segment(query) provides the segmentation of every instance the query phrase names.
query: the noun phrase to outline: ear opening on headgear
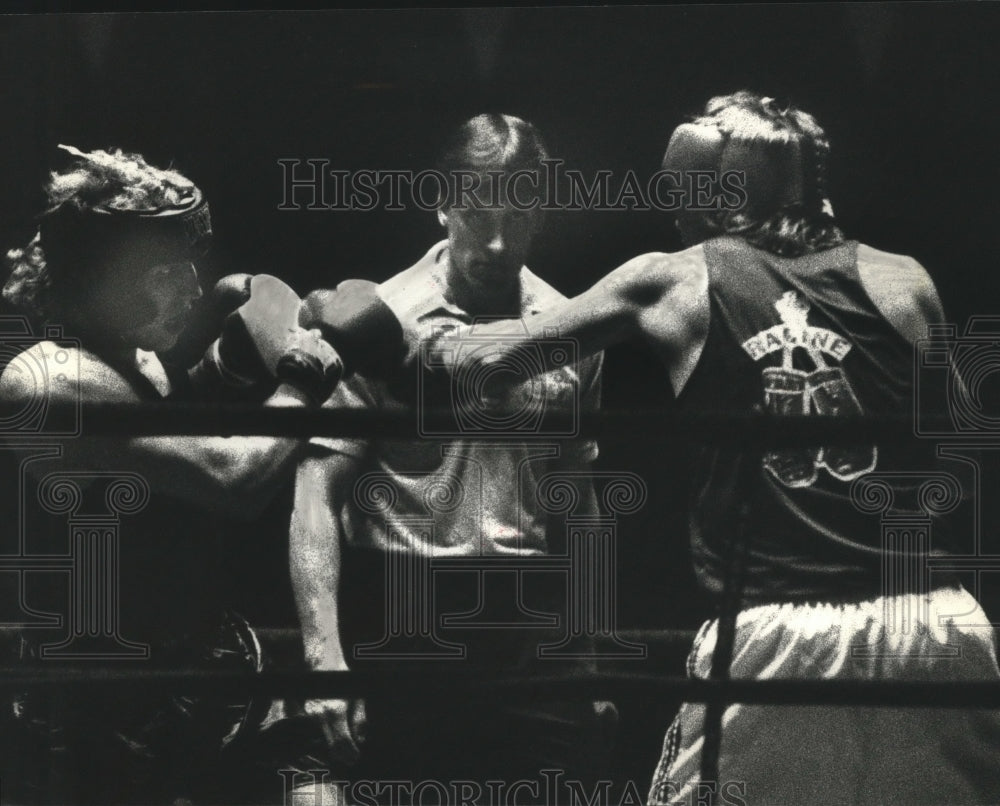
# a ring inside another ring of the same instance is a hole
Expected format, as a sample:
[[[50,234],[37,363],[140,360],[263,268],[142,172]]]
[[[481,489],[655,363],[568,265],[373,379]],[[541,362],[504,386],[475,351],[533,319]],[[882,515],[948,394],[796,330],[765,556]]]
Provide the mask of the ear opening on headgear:
[[[695,172],[713,172],[712,188],[717,188],[722,177],[732,172],[742,175],[746,200],[742,208],[731,212],[748,217],[767,215],[789,205],[800,204],[805,201],[804,156],[799,138],[786,136],[779,132],[774,137],[727,135],[710,123],[685,123],[677,127],[670,139],[662,163],[663,170],[681,173],[680,187],[684,192],[682,210],[704,212],[692,196],[696,184],[687,180],[685,175]]]
[[[752,218],[769,215],[791,205],[803,204],[805,195],[802,148],[798,138],[757,138],[747,139],[731,137],[725,147],[719,169],[721,174],[733,171],[744,174],[745,204],[741,212]]]

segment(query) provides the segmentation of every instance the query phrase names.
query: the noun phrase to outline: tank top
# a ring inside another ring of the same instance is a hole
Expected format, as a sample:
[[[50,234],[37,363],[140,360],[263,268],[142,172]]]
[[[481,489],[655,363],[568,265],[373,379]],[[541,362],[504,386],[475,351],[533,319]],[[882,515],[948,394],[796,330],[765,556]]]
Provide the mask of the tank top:
[[[856,241],[796,258],[780,257],[753,247],[740,238],[725,236],[703,244],[708,274],[710,325],[703,352],[677,402],[682,412],[741,416],[763,411],[778,415],[860,415],[905,414],[912,412],[913,347],[882,315],[867,294],[858,271]],[[852,504],[851,487],[854,480],[874,470],[914,470],[927,460],[927,448],[916,445],[807,446],[754,453],[723,446],[705,446],[694,448],[690,534],[696,574],[702,587],[713,595],[721,593],[730,541],[737,533],[742,508],[747,551],[743,605],[792,600],[832,601],[867,598],[883,593],[883,567],[891,560],[883,546],[881,518]],[[905,489],[897,498],[907,500]]]

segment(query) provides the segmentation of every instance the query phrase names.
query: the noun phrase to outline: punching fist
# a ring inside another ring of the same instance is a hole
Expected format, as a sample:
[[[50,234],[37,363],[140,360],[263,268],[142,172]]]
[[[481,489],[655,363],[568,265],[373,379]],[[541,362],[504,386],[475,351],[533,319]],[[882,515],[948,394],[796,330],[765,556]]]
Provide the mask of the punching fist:
[[[210,288],[193,304],[192,315],[176,346],[169,353],[168,358],[171,363],[182,365],[186,367],[199,360],[210,343],[219,336],[227,316],[246,302],[250,296],[250,284],[253,275],[243,273],[227,275]]]
[[[238,273],[225,276],[218,280],[212,289],[205,297],[205,307],[215,319],[215,321],[221,323],[227,316],[249,300],[251,295],[251,283],[254,275],[243,273]]]
[[[225,318],[219,338],[209,347],[201,361],[190,373],[193,382],[200,388],[246,389],[276,379],[290,383],[305,391],[317,402],[325,400],[338,382],[343,370],[340,356],[315,332],[306,331],[298,325],[300,300],[296,293],[282,281],[269,275],[257,275],[249,278],[233,275],[220,281],[217,300],[243,303]]]
[[[359,371],[375,377],[394,371],[405,356],[403,328],[394,313],[378,295],[376,284],[367,280],[352,279],[341,282],[334,290],[322,289],[311,292],[302,302],[298,321],[301,327],[308,329],[318,329],[325,340],[335,348],[343,361],[345,375]]]

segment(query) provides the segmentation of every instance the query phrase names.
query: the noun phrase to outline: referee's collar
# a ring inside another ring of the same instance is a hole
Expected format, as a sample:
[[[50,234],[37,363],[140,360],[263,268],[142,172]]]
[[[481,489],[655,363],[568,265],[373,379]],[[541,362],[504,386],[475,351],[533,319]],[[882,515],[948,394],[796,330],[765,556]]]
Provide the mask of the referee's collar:
[[[406,319],[415,323],[427,318],[444,315],[458,319],[466,323],[472,323],[473,319],[468,313],[449,299],[447,279],[448,261],[448,243],[446,239],[433,245],[419,261],[409,268],[382,283],[379,288],[380,295],[401,319]],[[546,304],[552,304],[562,297],[525,266],[521,267],[519,279],[520,289],[520,316],[540,314]]]

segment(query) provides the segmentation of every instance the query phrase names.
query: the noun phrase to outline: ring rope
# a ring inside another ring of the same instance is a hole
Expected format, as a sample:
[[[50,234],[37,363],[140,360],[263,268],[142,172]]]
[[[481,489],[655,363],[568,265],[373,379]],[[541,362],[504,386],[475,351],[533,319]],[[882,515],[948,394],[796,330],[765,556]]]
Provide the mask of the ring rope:
[[[702,703],[770,705],[820,705],[873,707],[1000,708],[1000,681],[908,681],[699,679],[669,674],[611,672],[556,675],[502,675],[471,672],[415,671],[402,678],[394,670],[308,671],[266,671],[257,674],[232,671],[68,668],[28,670],[8,667],[0,670],[0,691],[67,689],[120,691],[126,688],[161,691],[165,685],[189,695],[245,692],[259,696],[281,696],[293,692],[297,697],[320,698],[421,695],[454,698],[495,698],[499,693],[509,698],[530,700],[540,697],[568,697],[584,699],[634,699],[655,696]]]
[[[83,430],[87,436],[216,435],[263,435],[297,437],[324,436],[363,437],[376,433],[383,438],[452,437],[494,439],[499,435],[514,438],[651,438],[659,435],[710,444],[778,448],[821,443],[825,445],[907,442],[924,435],[938,439],[982,441],[984,432],[957,433],[950,416],[919,417],[919,431],[912,415],[853,416],[791,416],[749,415],[743,416],[679,415],[667,410],[608,410],[578,414],[570,410],[547,411],[542,421],[531,428],[508,432],[497,429],[460,428],[453,411],[442,409],[391,412],[356,409],[310,409],[267,407],[246,404],[152,403],[137,404],[50,404],[44,415],[63,424],[73,422],[78,426],[56,431],[43,427],[0,431],[5,439],[69,436]],[[0,417],[9,412],[9,407],[0,406]]]

